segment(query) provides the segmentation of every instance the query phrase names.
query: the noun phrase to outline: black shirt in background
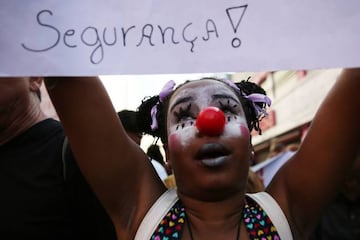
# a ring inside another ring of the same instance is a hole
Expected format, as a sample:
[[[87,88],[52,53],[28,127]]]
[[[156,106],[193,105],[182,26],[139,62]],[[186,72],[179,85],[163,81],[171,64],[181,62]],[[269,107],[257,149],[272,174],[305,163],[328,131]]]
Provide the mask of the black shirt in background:
[[[63,175],[62,151],[64,136],[62,128],[58,121],[47,119],[35,125],[9,142],[0,146],[0,240],[12,239],[62,240],[67,239],[112,240],[116,239],[115,230],[109,217],[84,179],[69,150],[66,155],[66,182]]]

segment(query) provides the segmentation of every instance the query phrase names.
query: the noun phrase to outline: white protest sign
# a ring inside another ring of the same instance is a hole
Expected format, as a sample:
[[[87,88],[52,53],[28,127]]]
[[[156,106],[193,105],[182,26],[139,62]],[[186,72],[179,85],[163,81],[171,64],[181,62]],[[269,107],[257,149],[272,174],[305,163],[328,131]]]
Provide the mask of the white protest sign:
[[[2,0],[0,4],[0,75],[73,75],[130,74],[189,73],[214,72],[278,70],[283,69],[303,69],[360,66],[360,33],[358,25],[360,21],[360,0],[331,0],[327,1],[313,0],[297,0],[293,1],[279,0],[266,1],[256,0],[183,0],[179,1],[163,0],[105,0],[101,1],[89,0],[38,0],[34,1]]]

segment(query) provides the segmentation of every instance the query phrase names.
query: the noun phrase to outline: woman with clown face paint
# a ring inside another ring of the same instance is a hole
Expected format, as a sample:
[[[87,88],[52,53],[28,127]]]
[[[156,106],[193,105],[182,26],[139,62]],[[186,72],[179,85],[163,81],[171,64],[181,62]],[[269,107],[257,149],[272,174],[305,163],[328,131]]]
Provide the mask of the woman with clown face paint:
[[[211,239],[306,239],[337,192],[340,185],[357,154],[360,140],[360,100],[358,93],[360,86],[360,69],[348,69],[343,71],[338,80],[319,109],[305,140],[297,152],[279,171],[265,192],[249,195],[245,193],[251,148],[250,130],[260,130],[258,124],[269,101],[262,89],[247,81],[235,85],[231,82],[212,79],[205,79],[189,82],[175,88],[173,83],[168,83],[159,95],[144,101],[139,108],[142,131],[161,138],[165,146],[167,158],[171,165],[176,179],[177,189],[167,190],[153,169],[144,152],[127,135],[118,119],[109,97],[98,78],[94,77],[72,78],[70,82],[54,77],[46,79],[49,93],[61,119],[73,150],[83,173],[110,215],[116,228],[118,239],[177,239],[188,240]]]

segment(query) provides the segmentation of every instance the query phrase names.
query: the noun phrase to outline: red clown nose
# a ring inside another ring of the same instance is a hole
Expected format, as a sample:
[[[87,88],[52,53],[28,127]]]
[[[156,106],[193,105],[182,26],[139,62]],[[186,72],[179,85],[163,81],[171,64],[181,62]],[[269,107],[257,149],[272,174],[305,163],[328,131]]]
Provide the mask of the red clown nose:
[[[196,120],[196,126],[200,133],[209,136],[216,136],[221,135],[223,131],[225,126],[226,119],[224,114],[219,108],[215,107],[207,107],[200,112]]]

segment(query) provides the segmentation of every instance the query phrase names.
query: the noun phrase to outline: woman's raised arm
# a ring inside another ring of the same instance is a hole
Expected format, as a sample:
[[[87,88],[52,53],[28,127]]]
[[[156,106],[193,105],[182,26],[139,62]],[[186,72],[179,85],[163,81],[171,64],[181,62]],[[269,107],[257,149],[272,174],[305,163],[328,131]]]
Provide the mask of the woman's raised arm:
[[[308,234],[315,226],[316,222],[339,189],[340,185],[348,171],[358,152],[360,136],[360,69],[345,69],[341,74],[333,87],[321,105],[311,125],[311,127],[299,150],[278,173],[269,187],[268,190],[278,201],[286,213],[293,228],[295,234]]]
[[[156,175],[145,153],[127,135],[100,80],[96,77],[75,77],[71,78],[51,77],[45,79],[49,94],[63,125],[76,159],[85,177],[107,210],[113,221],[119,238],[132,238],[136,231],[137,227],[145,214],[152,204],[166,189]]]

